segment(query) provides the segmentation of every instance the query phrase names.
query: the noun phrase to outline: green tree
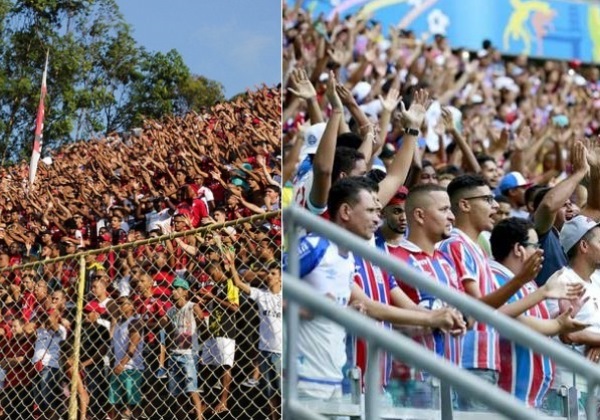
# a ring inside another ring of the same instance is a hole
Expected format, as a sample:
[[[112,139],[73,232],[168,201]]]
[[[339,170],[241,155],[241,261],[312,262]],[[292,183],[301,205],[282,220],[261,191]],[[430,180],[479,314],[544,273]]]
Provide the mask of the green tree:
[[[209,107],[220,101],[224,100],[223,86],[219,83],[202,76],[191,75],[180,54],[175,49],[164,54],[160,52],[154,53],[143,52],[140,62],[140,71],[132,85],[129,103],[123,115],[130,119],[126,122],[130,125],[139,125],[146,118],[160,118],[165,115],[177,115],[181,116],[192,111],[198,111],[203,107]]]
[[[165,54],[148,52],[136,43],[114,0],[0,0],[0,73],[0,154],[4,163],[30,156],[42,74],[46,51],[51,52],[47,81],[46,114],[44,128],[44,147],[54,147],[72,141],[100,136],[109,132],[129,129],[144,117],[159,118],[169,114],[181,114],[223,99],[222,85],[200,76],[192,76],[179,53],[173,50]]]

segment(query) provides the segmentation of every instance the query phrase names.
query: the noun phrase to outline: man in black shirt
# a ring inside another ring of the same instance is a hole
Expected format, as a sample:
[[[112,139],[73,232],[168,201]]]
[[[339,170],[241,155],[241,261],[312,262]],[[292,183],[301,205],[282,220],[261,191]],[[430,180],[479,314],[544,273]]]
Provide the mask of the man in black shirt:
[[[85,384],[90,398],[88,414],[88,418],[92,419],[105,420],[108,408],[108,377],[107,373],[109,368],[108,355],[111,337],[109,329],[110,324],[106,310],[95,302],[90,302],[84,309],[86,314],[82,328],[81,349],[82,353],[81,358],[81,368],[85,370]]]
[[[211,336],[204,345],[202,355],[203,365],[219,367],[223,370],[220,378],[221,392],[218,405],[213,410],[218,413],[228,410],[227,403],[230,386],[232,380],[231,369],[234,363],[235,347],[236,347],[235,338],[237,332],[235,314],[239,307],[239,290],[227,275],[220,262],[212,262],[206,269],[207,274],[212,278],[214,285],[211,290],[202,296],[209,309],[209,331]]]

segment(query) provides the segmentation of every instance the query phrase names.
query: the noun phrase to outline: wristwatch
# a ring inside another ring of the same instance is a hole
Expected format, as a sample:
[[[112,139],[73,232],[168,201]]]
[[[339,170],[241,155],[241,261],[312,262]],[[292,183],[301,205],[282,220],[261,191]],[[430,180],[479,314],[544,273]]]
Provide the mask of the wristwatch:
[[[418,129],[410,128],[405,128],[404,130],[407,135],[418,137],[420,133]]]

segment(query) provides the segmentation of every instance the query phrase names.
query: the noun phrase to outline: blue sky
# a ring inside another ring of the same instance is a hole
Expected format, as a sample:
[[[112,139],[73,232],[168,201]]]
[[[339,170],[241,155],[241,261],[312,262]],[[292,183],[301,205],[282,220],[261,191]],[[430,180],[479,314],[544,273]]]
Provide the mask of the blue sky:
[[[228,98],[264,82],[271,86],[279,83],[281,75],[281,0],[116,0],[125,19],[132,27],[133,35],[137,42],[149,50],[166,52],[173,48],[178,50],[191,71],[222,83],[225,88],[225,94]]]

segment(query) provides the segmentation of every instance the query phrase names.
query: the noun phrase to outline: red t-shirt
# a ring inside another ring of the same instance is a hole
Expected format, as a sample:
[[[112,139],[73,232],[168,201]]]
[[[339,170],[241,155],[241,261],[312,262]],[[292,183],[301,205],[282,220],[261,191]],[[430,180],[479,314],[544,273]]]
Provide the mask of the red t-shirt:
[[[0,352],[4,358],[24,357],[23,363],[11,365],[6,369],[5,388],[12,388],[18,386],[26,387],[30,385],[34,376],[34,365],[30,362],[33,356],[34,350],[34,344],[31,336],[24,334],[17,336],[13,336],[8,327],[8,334],[3,338]]]

